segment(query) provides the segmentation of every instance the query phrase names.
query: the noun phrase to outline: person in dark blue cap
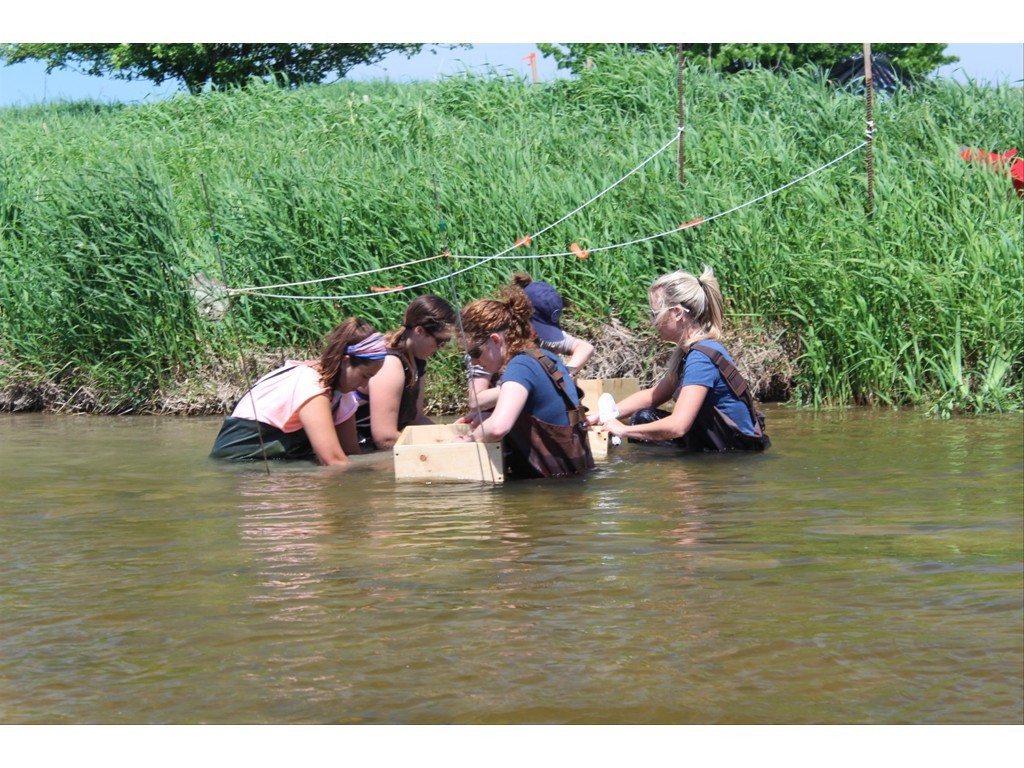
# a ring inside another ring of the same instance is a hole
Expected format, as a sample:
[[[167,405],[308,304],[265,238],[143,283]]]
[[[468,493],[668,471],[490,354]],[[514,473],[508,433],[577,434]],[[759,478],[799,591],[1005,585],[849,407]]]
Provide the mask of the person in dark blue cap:
[[[574,377],[595,352],[594,346],[588,342],[565,333],[559,325],[563,308],[563,299],[556,289],[546,282],[533,279],[528,273],[515,272],[510,283],[522,289],[533,306],[534,310],[530,321],[539,347],[568,358],[566,365],[570,373]],[[497,375],[493,376],[474,364],[471,369],[470,407],[487,410],[494,406],[498,394]]]
[[[566,363],[571,374],[575,376],[593,354],[595,348],[590,343],[565,333],[559,325],[563,308],[563,299],[556,289],[546,282],[534,280],[526,273],[517,272],[513,276],[513,284],[520,286],[524,291],[534,307],[534,311],[531,322],[539,342],[540,347],[570,358]]]

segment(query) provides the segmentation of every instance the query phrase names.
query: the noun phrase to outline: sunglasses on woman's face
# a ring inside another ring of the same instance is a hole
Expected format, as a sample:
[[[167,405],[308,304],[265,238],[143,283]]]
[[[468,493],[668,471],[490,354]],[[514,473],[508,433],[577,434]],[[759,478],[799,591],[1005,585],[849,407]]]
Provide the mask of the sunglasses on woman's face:
[[[451,340],[451,335],[444,335],[436,331],[436,326],[433,328],[425,326],[421,326],[424,333],[432,338],[439,350]]]
[[[468,349],[466,353],[471,359],[476,360],[480,358],[483,352],[484,346],[488,342],[484,341]]]

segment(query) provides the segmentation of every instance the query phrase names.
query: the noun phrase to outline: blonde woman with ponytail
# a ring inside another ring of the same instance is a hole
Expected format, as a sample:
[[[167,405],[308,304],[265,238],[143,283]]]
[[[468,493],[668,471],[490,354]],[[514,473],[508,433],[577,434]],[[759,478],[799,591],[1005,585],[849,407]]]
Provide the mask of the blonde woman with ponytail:
[[[671,272],[657,279],[648,289],[651,321],[662,340],[677,345],[664,377],[652,387],[630,396],[617,404],[620,419],[633,417],[628,425],[617,419],[608,420],[602,427],[613,435],[639,441],[669,444],[690,451],[764,450],[771,443],[763,431],[763,416],[756,411],[749,388],[736,369],[733,360],[721,343],[724,307],[720,286],[711,269],[706,266],[699,277],[684,271]],[[670,412],[657,408],[670,400],[676,401]],[[591,416],[591,423],[597,423],[597,416]]]

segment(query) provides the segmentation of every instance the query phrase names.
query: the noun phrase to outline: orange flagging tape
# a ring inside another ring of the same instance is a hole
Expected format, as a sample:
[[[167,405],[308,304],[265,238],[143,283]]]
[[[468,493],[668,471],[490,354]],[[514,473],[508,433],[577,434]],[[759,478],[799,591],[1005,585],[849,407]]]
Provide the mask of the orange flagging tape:
[[[370,291],[379,293],[382,292],[386,292],[404,289],[404,285],[400,285],[396,286],[371,286]]]
[[[515,242],[515,246],[518,247],[524,245],[529,245],[532,241],[530,236],[525,236]]]
[[[696,219],[681,225],[676,229],[680,229],[679,230],[691,227],[700,224],[703,220],[703,218],[696,218]]]
[[[570,250],[580,259],[585,259],[589,257],[588,252],[580,248],[580,247],[577,243],[573,242],[570,246]]]

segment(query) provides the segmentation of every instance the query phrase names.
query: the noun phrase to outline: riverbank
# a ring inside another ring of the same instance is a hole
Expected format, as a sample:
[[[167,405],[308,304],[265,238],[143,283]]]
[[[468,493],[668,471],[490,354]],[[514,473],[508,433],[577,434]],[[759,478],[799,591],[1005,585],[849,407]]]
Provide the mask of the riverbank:
[[[254,379],[290,359],[309,359],[317,356],[317,350],[310,348],[246,356],[224,361],[155,393],[150,402],[124,402],[120,409],[111,406],[99,392],[83,384],[69,391],[56,382],[35,382],[9,383],[0,390],[0,411],[22,412],[33,411],[76,413],[115,413],[141,415],[159,414],[189,416],[226,415]],[[672,349],[649,334],[635,333],[616,319],[596,329],[567,319],[563,324],[572,334],[592,340],[596,348],[593,358],[580,374],[581,378],[636,377],[646,386],[660,377]],[[733,354],[739,368],[760,401],[784,401],[790,398],[797,369],[794,359],[780,344],[781,333],[772,336],[763,331],[748,329],[727,331],[724,341]],[[466,408],[465,373],[457,345],[431,359],[425,390],[425,410],[433,416],[449,416],[463,412]]]

